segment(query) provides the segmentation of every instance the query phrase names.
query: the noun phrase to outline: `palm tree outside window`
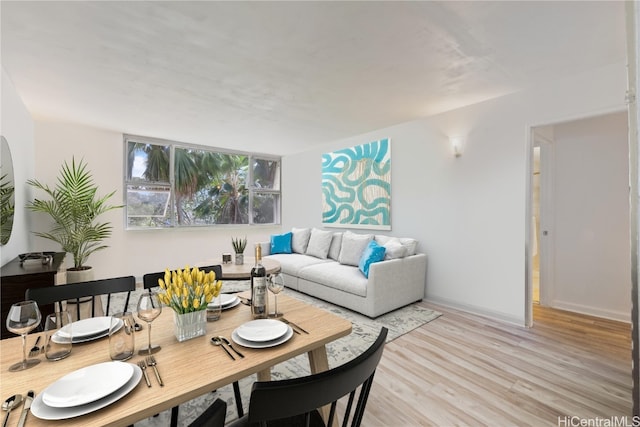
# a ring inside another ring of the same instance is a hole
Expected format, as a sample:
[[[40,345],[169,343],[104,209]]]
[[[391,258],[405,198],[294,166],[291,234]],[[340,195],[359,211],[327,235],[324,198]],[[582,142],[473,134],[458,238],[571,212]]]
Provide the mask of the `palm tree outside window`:
[[[280,224],[280,157],[225,151],[219,149],[125,135],[126,165],[127,176],[125,180],[126,194],[127,229],[237,224]]]

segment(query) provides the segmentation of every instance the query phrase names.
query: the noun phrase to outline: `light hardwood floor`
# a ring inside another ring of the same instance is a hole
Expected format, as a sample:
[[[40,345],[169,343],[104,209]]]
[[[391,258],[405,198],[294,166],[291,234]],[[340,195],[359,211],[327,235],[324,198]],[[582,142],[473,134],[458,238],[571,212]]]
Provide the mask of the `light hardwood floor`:
[[[378,368],[363,422],[366,427],[390,426],[570,426],[572,422],[626,416],[628,423],[632,422],[632,387],[630,325],[546,308],[534,307],[534,328],[519,327],[443,307],[422,303],[427,307],[440,311],[443,316],[389,343]]]

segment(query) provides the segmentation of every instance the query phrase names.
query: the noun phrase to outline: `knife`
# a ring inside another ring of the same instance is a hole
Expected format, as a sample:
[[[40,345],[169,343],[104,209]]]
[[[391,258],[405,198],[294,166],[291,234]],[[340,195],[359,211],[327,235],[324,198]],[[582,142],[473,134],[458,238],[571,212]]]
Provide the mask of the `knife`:
[[[29,390],[25,399],[21,415],[18,423],[18,427],[23,427],[33,399],[35,396],[35,394],[33,390]]]

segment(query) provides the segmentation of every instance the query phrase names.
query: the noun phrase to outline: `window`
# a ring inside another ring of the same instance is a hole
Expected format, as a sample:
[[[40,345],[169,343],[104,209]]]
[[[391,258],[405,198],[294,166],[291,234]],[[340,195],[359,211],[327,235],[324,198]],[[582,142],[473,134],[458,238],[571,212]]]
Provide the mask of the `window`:
[[[127,229],[236,224],[280,224],[280,158],[253,154],[217,150],[209,147],[195,146],[174,142],[125,135],[126,165],[126,207]]]

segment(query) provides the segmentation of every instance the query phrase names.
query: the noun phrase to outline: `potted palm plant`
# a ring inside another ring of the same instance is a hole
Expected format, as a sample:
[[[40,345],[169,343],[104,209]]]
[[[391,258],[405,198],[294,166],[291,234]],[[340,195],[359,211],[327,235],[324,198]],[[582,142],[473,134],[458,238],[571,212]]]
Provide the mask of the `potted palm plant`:
[[[73,254],[73,266],[67,270],[67,282],[76,282],[89,280],[93,278],[92,267],[86,264],[88,258],[92,253],[109,247],[102,242],[112,234],[112,225],[108,222],[101,222],[97,220],[98,216],[109,211],[123,206],[108,205],[107,201],[114,195],[114,191],[102,197],[97,196],[97,187],[94,183],[91,173],[87,169],[87,165],[81,160],[78,164],[73,157],[70,165],[65,161],[63,165],[55,187],[51,188],[37,180],[28,180],[27,183],[35,188],[43,191],[49,196],[48,200],[36,198],[28,204],[27,208],[32,211],[45,213],[49,215],[53,221],[53,226],[49,232],[34,232],[37,236],[49,239],[60,244],[63,251]]]

